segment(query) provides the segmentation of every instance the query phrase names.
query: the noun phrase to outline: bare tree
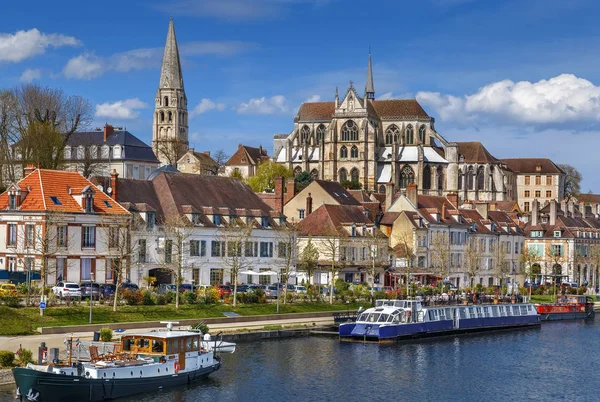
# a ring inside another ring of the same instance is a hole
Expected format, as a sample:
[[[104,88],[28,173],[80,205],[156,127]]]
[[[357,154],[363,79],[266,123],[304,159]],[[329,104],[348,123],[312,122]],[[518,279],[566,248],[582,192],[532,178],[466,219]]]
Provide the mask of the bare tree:
[[[214,174],[217,175],[224,169],[225,165],[225,164],[229,159],[230,157],[221,149],[220,149],[216,151],[212,157],[215,162],[217,162],[218,168],[217,172]]]
[[[564,171],[565,175],[564,188],[564,192],[563,197],[568,201],[573,198],[579,197],[580,193],[580,184],[582,180],[582,176],[580,172],[573,166],[568,164],[559,164],[558,167]]]
[[[388,238],[374,226],[369,232],[365,226],[363,229],[363,242],[367,247],[369,259],[369,273],[371,277],[371,301],[373,305],[375,302],[374,292],[375,282],[375,278],[378,268],[385,268],[388,264]]]
[[[15,174],[15,165],[13,147],[18,139],[18,133],[16,126],[17,100],[14,91],[6,90],[0,90],[0,165],[2,170],[0,170],[0,186],[3,187],[5,178],[9,184],[17,181]]]
[[[565,261],[564,255],[565,255],[564,244],[558,245],[546,244],[545,253],[545,259],[546,273],[549,273],[548,265],[550,265],[550,270],[553,284],[554,292],[555,297],[556,295],[556,285],[557,279],[555,278],[560,278],[562,275],[562,265]]]
[[[481,267],[481,261],[482,253],[478,246],[478,239],[474,236],[470,236],[465,244],[464,263],[465,270],[469,278],[469,286],[472,288],[474,285],[473,281],[475,277],[479,274]]]
[[[444,231],[437,231],[432,233],[432,239],[430,243],[430,261],[432,270],[438,277],[445,278],[448,274],[448,269],[450,262],[450,246],[448,236],[448,232]]]
[[[295,271],[298,263],[298,231],[296,225],[292,224],[286,224],[279,228],[277,237],[278,241],[278,257],[281,262],[280,265],[280,276],[283,283],[287,285],[291,272]],[[284,286],[283,295],[284,293],[284,304],[286,303],[287,295],[287,286]]]
[[[529,300],[531,300],[531,295],[534,270],[534,266],[539,265],[540,260],[540,256],[538,255],[537,251],[529,247],[524,247],[521,251],[519,258],[519,260],[523,265],[525,272],[526,278],[529,278]]]
[[[347,236],[345,232],[342,228],[329,231],[320,241],[323,258],[325,256],[324,265],[328,266],[328,273],[330,274],[329,283],[330,290],[329,294],[330,300],[330,304],[333,304],[334,282],[335,278],[346,263],[346,258]]]
[[[593,279],[592,284],[594,288],[598,287],[598,279],[600,264],[600,245],[594,244],[589,246],[588,251],[588,258],[591,264],[595,267],[593,271],[592,278]]]
[[[168,164],[172,166],[176,167],[179,160],[187,150],[187,143],[181,139],[177,137],[169,139],[160,140],[155,143],[156,147],[155,151],[159,160],[164,160]]]
[[[80,158],[77,158],[76,168],[83,176],[89,179],[94,176],[107,176],[109,165],[102,160],[101,149],[90,141],[86,141],[83,145],[83,153]]]
[[[246,225],[237,218],[229,222],[229,226],[221,229],[215,239],[220,243],[220,251],[222,263],[226,267],[226,271],[229,272],[231,281],[234,287],[233,292],[233,307],[235,308],[237,304],[237,285],[239,273],[252,268],[253,262],[252,256],[255,256],[256,249],[254,245],[256,243],[250,241],[252,234],[252,225]]]
[[[311,278],[313,278],[315,273],[317,272],[319,260],[320,255],[318,249],[314,245],[312,241],[312,237],[309,235],[305,246],[301,253],[299,258],[298,269],[306,274],[308,281],[307,287],[310,289],[311,285]],[[309,296],[312,301],[312,294],[313,293],[309,292]]]
[[[499,236],[495,241],[496,245],[493,253],[495,260],[495,272],[501,283],[501,292],[504,296],[504,286],[507,278],[511,272],[511,268],[509,262],[505,260],[508,253],[505,244],[505,242],[501,242]]]
[[[401,261],[405,269],[406,281],[407,297],[409,292],[409,285],[410,277],[414,264],[415,255],[414,236],[414,232],[412,231],[404,231],[399,234],[394,235],[394,240],[396,244],[393,250],[396,257]]]

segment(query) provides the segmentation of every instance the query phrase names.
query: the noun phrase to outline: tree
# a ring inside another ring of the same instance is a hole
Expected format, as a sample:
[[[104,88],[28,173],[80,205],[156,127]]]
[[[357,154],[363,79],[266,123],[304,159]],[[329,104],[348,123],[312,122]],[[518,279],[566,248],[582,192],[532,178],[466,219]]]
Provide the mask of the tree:
[[[229,159],[230,157],[221,149],[220,149],[215,152],[214,153],[213,158],[218,165],[218,171],[214,174],[216,175],[224,169],[225,165],[225,164]]]
[[[313,278],[318,268],[319,257],[320,257],[318,249],[313,245],[312,238],[309,234],[307,242],[305,246],[300,255],[298,267],[299,270],[305,273],[308,279],[308,288],[312,287],[311,286],[311,278]],[[309,291],[309,296],[312,301],[312,295]]]
[[[185,141],[178,137],[174,137],[166,139],[162,139],[155,142],[155,149],[156,155],[159,160],[164,161],[171,166],[176,167],[179,160],[187,151],[188,145]]]
[[[362,185],[360,182],[356,181],[353,181],[345,180],[340,182],[340,185],[346,189],[355,190],[360,190],[362,189]]]
[[[172,215],[165,218],[161,226],[165,234],[164,238],[159,240],[159,249],[164,249],[160,257],[162,260],[163,269],[167,269],[173,273],[175,277],[176,291],[176,309],[179,308],[180,295],[179,289],[186,269],[185,262],[185,245],[187,241],[192,234],[194,226],[185,216],[179,215]]]
[[[592,286],[595,288],[599,285],[598,283],[598,279],[600,264],[600,245],[596,244],[588,246],[588,258],[590,263],[594,265]]]
[[[297,193],[301,191],[305,188],[311,183],[314,178],[309,172],[304,171],[300,173],[294,178],[295,184],[295,192]]]
[[[559,164],[558,167],[563,170],[565,174],[564,191],[563,196],[568,201],[573,198],[577,198],[580,194],[580,184],[582,180],[582,175],[576,168],[571,165],[567,164]]]
[[[239,169],[237,168],[236,168],[230,172],[229,177],[237,180],[241,182],[245,182],[245,179],[243,175]]]
[[[248,183],[254,192],[262,192],[274,189],[275,177],[281,177],[288,178],[293,177],[293,171],[282,164],[268,160],[259,164],[256,174],[248,178]]]
[[[222,228],[216,238],[220,245],[221,260],[227,271],[230,275],[230,279],[233,285],[233,307],[235,308],[237,304],[237,285],[239,273],[250,269],[253,264],[252,257],[255,253],[255,249],[254,242],[250,241],[252,234],[252,225],[246,225],[237,219],[230,222],[228,227]]]
[[[287,285],[291,273],[296,269],[298,262],[297,252],[298,250],[298,231],[296,225],[292,224],[287,224],[279,228],[278,233],[278,257],[281,261],[280,268],[280,276],[283,283]],[[287,286],[284,286],[284,304],[286,303],[287,295]]]
[[[523,265],[525,273],[526,278],[529,278],[529,300],[531,300],[531,293],[533,280],[532,279],[534,272],[535,266],[538,266],[540,261],[540,257],[535,249],[528,247],[524,247],[521,251],[519,258],[520,263]]]
[[[448,232],[444,231],[437,231],[432,234],[432,239],[430,243],[430,260],[432,272],[443,279],[448,275],[448,268],[450,261],[450,246],[448,236]]]
[[[496,275],[499,279],[501,287],[501,292],[504,296],[504,286],[507,278],[511,272],[512,268],[509,263],[506,259],[507,253],[507,247],[504,242],[500,242],[500,238],[499,237],[495,239],[496,246],[494,250],[492,251],[494,255],[496,264],[495,267],[495,271]]]
[[[411,271],[414,265],[415,252],[414,241],[414,230],[402,232],[394,236],[394,238],[396,245],[393,250],[396,257],[403,263],[405,270],[406,279],[407,295],[408,295],[409,284]]]
[[[329,230],[321,241],[321,246],[322,254],[325,259],[324,264],[328,266],[328,270],[330,275],[329,281],[330,293],[329,291],[330,304],[333,304],[333,295],[335,278],[346,263],[347,251],[346,253],[347,236],[343,228]]]
[[[375,227],[369,232],[365,226],[363,229],[363,233],[364,243],[367,247],[369,259],[369,271],[371,278],[371,301],[374,306],[375,302],[374,291],[375,283],[375,277],[377,272],[377,268],[381,268],[387,266],[388,262],[388,238]]]
[[[469,286],[472,288],[474,285],[473,281],[480,271],[481,267],[481,261],[482,253],[478,246],[477,241],[478,239],[474,236],[470,236],[465,244],[464,263],[465,270],[469,278]]]
[[[545,257],[546,273],[551,272],[551,276],[553,280],[554,295],[556,295],[556,286],[557,278],[562,278],[562,264],[564,261],[564,245],[562,244],[560,245],[546,244],[545,253]],[[548,266],[550,263],[550,271]]]
[[[101,153],[101,149],[92,143],[91,139],[90,139],[83,142],[83,155],[78,155],[76,169],[85,177],[89,179],[94,176],[107,176],[109,167],[107,163],[102,162]]]
[[[3,190],[5,186],[3,180],[6,179],[8,183],[13,183],[17,181],[15,173],[14,154],[12,151],[12,147],[18,139],[16,128],[16,120],[15,113],[17,113],[17,100],[14,91],[8,90],[0,90],[0,165],[2,170],[0,170],[0,185]]]

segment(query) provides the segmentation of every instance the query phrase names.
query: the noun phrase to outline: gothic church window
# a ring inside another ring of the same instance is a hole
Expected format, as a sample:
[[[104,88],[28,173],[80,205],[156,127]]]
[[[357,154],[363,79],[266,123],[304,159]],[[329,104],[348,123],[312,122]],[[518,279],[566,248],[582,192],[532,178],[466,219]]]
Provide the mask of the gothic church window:
[[[406,144],[408,145],[412,145],[414,142],[414,134],[412,125],[409,125],[406,130]]]
[[[408,184],[411,184],[415,182],[414,172],[410,166],[405,166],[402,170],[400,176],[400,187],[402,188],[406,188]]]
[[[170,110],[168,113],[168,121],[171,122],[172,122],[172,113]]]
[[[459,169],[458,174],[458,190],[462,190],[463,188],[463,175],[462,170]]]
[[[345,168],[341,168],[339,172],[339,181],[342,182],[347,181],[348,177],[347,171]]]
[[[353,168],[350,173],[351,178],[351,182],[354,183],[359,183],[359,171],[357,168]]]
[[[310,128],[306,125],[304,125],[301,130],[301,144],[304,145],[308,143],[308,140],[310,136]]]
[[[437,189],[439,190],[443,190],[444,178],[443,168],[440,166],[438,166],[437,171]]]
[[[310,172],[313,179],[318,179],[318,170],[314,169]]]
[[[396,125],[392,125],[386,130],[385,143],[386,145],[390,145],[393,143],[398,143],[400,138],[400,131]]]
[[[165,96],[164,99],[163,106],[168,107],[169,105],[168,96]]]
[[[485,188],[485,179],[484,168],[485,167],[481,166],[478,168],[477,175],[477,189],[480,190],[484,190]]]
[[[381,185],[379,188],[379,193],[381,193],[385,194],[386,191],[384,190],[386,190],[384,185]]]
[[[358,141],[358,128],[357,124],[353,121],[349,120],[343,125],[342,130],[342,141]]]
[[[321,125],[319,125],[316,131],[316,140],[317,144],[321,144],[324,141],[325,137],[325,127],[322,123]]]
[[[298,176],[301,172],[302,174],[302,168],[299,166],[298,166],[294,169],[293,174],[294,172],[294,176]]]
[[[342,146],[340,150],[340,158],[347,158],[348,156],[348,151],[346,147],[347,146]]]
[[[163,111],[161,111],[160,114],[160,121],[163,122],[164,122],[165,116]]]
[[[419,130],[419,137],[420,143],[425,143],[425,135],[426,129],[424,125],[422,125]]]
[[[423,188],[424,190],[428,190],[431,189],[431,170],[429,166],[425,166],[425,168],[423,170]]]
[[[358,148],[355,146],[354,145],[351,149],[351,158],[358,158]]]
[[[467,189],[470,190],[474,190],[474,170],[472,166],[469,166],[468,170],[467,171]]]

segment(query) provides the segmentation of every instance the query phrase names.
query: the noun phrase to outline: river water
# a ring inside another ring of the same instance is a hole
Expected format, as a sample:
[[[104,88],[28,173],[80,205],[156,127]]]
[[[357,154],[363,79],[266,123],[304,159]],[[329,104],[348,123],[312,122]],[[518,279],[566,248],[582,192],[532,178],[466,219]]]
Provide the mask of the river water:
[[[593,401],[599,400],[600,320],[559,322],[543,324],[541,328],[449,337],[382,346],[376,344],[342,343],[332,338],[313,337],[238,344],[235,354],[223,356],[223,367],[208,379],[190,386],[151,395],[142,395],[129,399],[133,401],[161,402],[166,401],[332,401],[495,401],[550,400]],[[0,393],[0,400],[13,400],[13,390]]]

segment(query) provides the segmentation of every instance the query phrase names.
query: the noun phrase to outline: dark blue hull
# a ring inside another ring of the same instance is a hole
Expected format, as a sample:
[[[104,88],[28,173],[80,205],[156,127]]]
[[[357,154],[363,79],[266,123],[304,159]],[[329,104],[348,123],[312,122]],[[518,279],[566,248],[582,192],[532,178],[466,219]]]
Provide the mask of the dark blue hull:
[[[81,401],[99,401],[120,398],[142,393],[156,392],[166,388],[181,386],[206,377],[220,368],[220,361],[212,366],[190,372],[158,377],[127,379],[93,379],[77,376],[71,376],[42,372],[24,368],[14,368],[13,373],[16,384],[24,400],[41,402],[58,401],[76,402]]]
[[[492,330],[535,326],[540,325],[540,319],[538,315],[529,315],[527,316],[520,316],[498,317],[466,319],[458,320],[456,326],[454,320],[449,320],[391,325],[365,324],[349,323],[340,325],[339,330],[340,340],[375,341],[383,343],[388,342],[394,342],[398,340],[434,336],[438,336],[471,332]]]
[[[542,321],[550,321],[567,320],[595,318],[595,313],[592,311],[591,313],[585,312],[560,313],[541,314],[540,316]]]

